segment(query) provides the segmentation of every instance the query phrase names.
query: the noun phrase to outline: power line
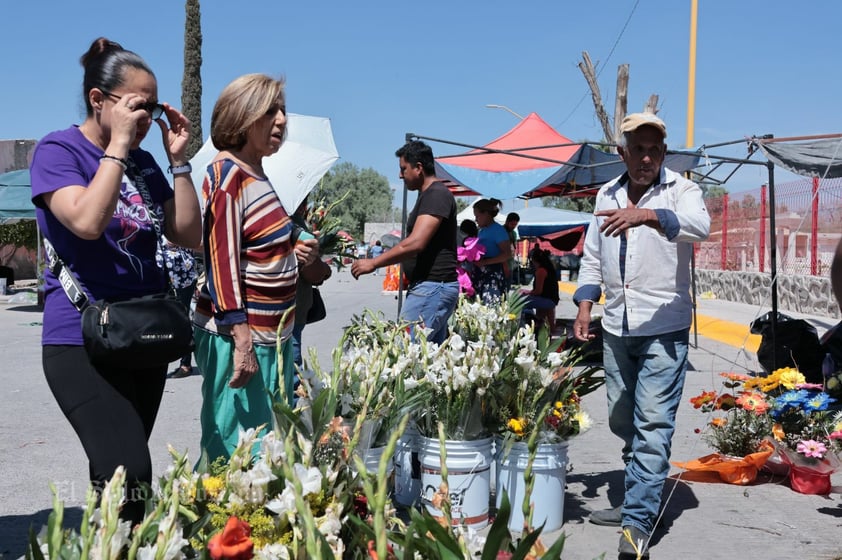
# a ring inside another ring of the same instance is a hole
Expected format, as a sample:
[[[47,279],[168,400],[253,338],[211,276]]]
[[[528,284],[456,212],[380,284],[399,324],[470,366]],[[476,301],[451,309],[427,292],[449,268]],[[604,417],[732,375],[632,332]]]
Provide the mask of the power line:
[[[614,52],[626,30],[639,3],[639,0],[636,0],[625,22],[611,48],[605,62],[600,65],[600,68],[597,73],[597,79],[607,65],[607,64]],[[575,113],[583,101],[590,95],[590,91],[587,91],[580,99],[564,120],[555,127],[556,129],[560,129]]]

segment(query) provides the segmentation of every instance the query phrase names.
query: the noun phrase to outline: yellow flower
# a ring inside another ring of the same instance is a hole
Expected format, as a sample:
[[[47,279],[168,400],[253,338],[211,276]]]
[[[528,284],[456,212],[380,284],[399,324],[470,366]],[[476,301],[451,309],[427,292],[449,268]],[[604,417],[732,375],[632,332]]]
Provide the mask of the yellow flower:
[[[224,486],[224,481],[219,477],[214,476],[210,476],[202,479],[202,487],[205,493],[212,498],[216,498],[219,494]]]
[[[777,374],[780,384],[790,390],[794,389],[798,385],[806,382],[804,375],[796,369],[791,367],[777,369],[773,374]]]
[[[581,410],[574,415],[574,419],[579,423],[579,429],[580,433],[585,431],[589,429],[592,425],[592,421],[589,415],[585,411]]]
[[[775,423],[772,429],[772,433],[776,440],[783,441],[785,437],[785,433],[781,424],[779,423]]]
[[[527,424],[526,420],[523,418],[511,418],[507,423],[507,427],[518,436],[524,435],[523,434]]]

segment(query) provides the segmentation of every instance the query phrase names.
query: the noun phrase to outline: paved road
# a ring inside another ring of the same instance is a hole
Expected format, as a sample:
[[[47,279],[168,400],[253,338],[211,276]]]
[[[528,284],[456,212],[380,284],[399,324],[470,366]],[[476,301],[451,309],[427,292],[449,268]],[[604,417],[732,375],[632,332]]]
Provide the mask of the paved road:
[[[87,483],[87,462],[77,439],[52,398],[42,375],[39,344],[41,313],[30,306],[0,305],[0,472],[0,558],[16,558],[22,555],[29,525],[43,525],[51,508],[50,482],[56,486],[68,509],[66,515],[69,524],[78,524]],[[676,481],[666,503],[664,523],[654,536],[652,558],[730,559],[741,556],[788,560],[794,557],[813,559],[842,558],[840,487],[828,497],[799,495],[779,479],[767,478],[748,488],[718,484]],[[588,397],[584,403],[595,422],[592,429],[570,443],[564,528],[548,536],[552,540],[562,532],[567,535],[564,558],[574,560],[616,556],[618,530],[587,523],[587,512],[617,503],[622,497],[622,466],[619,441],[608,432],[603,390]],[[763,312],[749,306],[713,300],[701,300],[698,308],[710,338],[700,334],[698,347],[691,350],[692,371],[688,375],[684,402],[679,413],[673,460],[686,460],[710,453],[694,430],[702,425],[701,415],[687,404],[687,398],[719,385],[718,372],[758,370],[752,351],[739,349],[750,342],[746,332],[748,323]],[[329,318],[304,330],[304,345],[313,345],[321,363],[329,363],[331,353],[350,317],[366,308],[380,310],[393,318],[397,305],[395,295],[384,295],[379,288],[383,277],[368,276],[356,281],[345,271],[334,275],[323,290]],[[200,377],[169,380],[151,443],[155,472],[161,473],[169,463],[167,444],[196,456],[199,441]],[[557,316],[571,319],[575,312],[568,296],[564,296]],[[822,331],[834,324],[831,319],[809,318]],[[731,334],[732,345],[719,341],[721,328]],[[842,477],[833,482],[842,486]]]

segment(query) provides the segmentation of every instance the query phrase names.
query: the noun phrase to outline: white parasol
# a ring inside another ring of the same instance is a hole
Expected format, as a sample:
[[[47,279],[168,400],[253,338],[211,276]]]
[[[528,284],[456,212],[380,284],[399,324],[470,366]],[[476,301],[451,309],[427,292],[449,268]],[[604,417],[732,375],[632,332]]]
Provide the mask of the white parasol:
[[[333,137],[329,118],[301,115],[290,113],[287,116],[287,136],[279,151],[263,160],[264,171],[277,193],[281,202],[288,214],[292,214],[332,165],[339,158]],[[207,167],[218,152],[209,138],[191,160],[193,182],[201,199],[201,190]]]

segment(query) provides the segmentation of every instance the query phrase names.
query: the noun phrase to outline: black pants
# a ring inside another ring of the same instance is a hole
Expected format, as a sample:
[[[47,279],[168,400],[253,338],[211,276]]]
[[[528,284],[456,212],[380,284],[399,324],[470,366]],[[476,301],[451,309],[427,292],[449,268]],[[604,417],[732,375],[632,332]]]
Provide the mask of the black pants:
[[[163,394],[167,364],[145,370],[97,370],[90,362],[83,346],[43,346],[42,358],[46,380],[62,411],[79,437],[89,461],[90,482],[98,489],[112,477],[117,466],[122,465],[126,468],[127,499],[120,517],[136,523],[143,519],[144,511],[140,483],[150,484],[152,480],[152,467],[148,443]]]
[[[196,280],[189,286],[180,288],[176,288],[176,299],[185,306],[188,310],[190,309],[193,297],[196,287]],[[189,368],[192,364],[192,352],[189,352],[181,358],[180,365],[182,367]]]

